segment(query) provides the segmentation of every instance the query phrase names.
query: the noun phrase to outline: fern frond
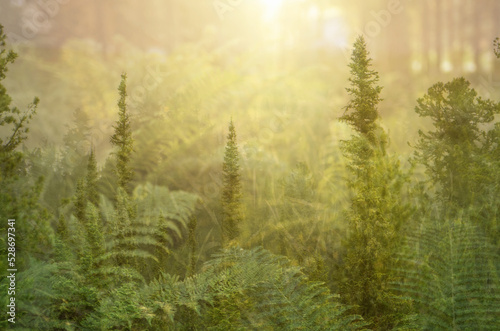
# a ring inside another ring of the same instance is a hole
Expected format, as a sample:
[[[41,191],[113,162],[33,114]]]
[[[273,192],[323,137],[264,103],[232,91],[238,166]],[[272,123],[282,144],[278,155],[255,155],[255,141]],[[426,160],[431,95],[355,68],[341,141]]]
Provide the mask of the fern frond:
[[[145,282],[144,277],[137,271],[131,268],[120,267],[114,266],[104,266],[91,271],[89,276],[97,276],[106,279],[108,278],[117,281],[130,282],[132,281],[137,282],[141,282],[141,283]]]
[[[118,191],[117,204],[112,213],[109,205],[102,201],[101,205],[106,209],[101,213],[106,219],[108,233],[104,253],[94,260],[104,266],[108,265],[133,267],[144,276],[148,281],[156,277],[162,269],[159,263],[164,261],[170,254],[170,250],[181,237],[187,228],[187,223],[195,207],[198,197],[189,193],[180,191],[174,192],[165,187],[157,186],[148,183],[135,188],[132,199],[121,190]]]
[[[334,297],[321,282],[309,282],[299,268],[291,266],[286,258],[274,255],[261,248],[249,250],[233,247],[215,255],[213,259],[207,262],[201,273],[180,281],[168,275],[164,275],[147,286],[146,291],[152,304],[156,303],[158,318],[172,320],[182,307],[195,311],[200,318],[213,315],[213,311],[224,320],[224,313],[232,312],[231,320],[238,317],[237,323],[244,328],[322,330],[328,329],[339,330],[355,330],[366,326],[361,317],[347,314],[348,308],[335,301]],[[176,308],[171,307],[163,312],[159,311],[159,302],[173,304]],[[213,324],[204,324],[208,327]]]
[[[177,221],[185,227],[189,217],[194,210],[194,206],[198,199],[197,195],[182,191],[170,191],[167,187],[157,186],[148,183],[146,184],[137,186],[134,191],[133,198],[137,205],[138,215],[154,218],[161,214],[168,219]]]
[[[500,286],[499,271],[500,261],[495,249],[488,242],[487,236],[481,233],[480,229],[472,224],[469,215],[463,213],[460,218],[439,223],[430,221],[424,221],[418,230],[409,237],[406,244],[406,250],[400,254],[402,263],[407,268],[397,270],[404,280],[393,285],[396,291],[411,298],[414,302],[417,309],[417,321],[423,329],[469,329],[496,330],[500,328],[500,321],[493,316],[500,316]]]
[[[149,259],[157,263],[158,263],[158,258],[154,255],[144,250],[135,249],[137,250],[132,250],[114,251],[108,252],[97,258],[97,262],[101,262],[109,260],[116,260],[122,258],[127,260],[130,259]]]

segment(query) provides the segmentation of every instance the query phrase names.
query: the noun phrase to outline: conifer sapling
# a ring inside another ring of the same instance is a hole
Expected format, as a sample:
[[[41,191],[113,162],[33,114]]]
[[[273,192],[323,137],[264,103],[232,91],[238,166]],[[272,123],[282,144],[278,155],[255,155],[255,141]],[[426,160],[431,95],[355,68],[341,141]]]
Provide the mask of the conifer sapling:
[[[114,127],[115,132],[111,137],[111,143],[117,147],[116,156],[117,160],[116,167],[116,172],[118,176],[118,185],[130,194],[131,190],[130,183],[133,177],[133,171],[131,168],[130,163],[131,155],[133,151],[133,142],[130,119],[130,116],[127,110],[126,99],[127,95],[126,88],[126,74],[122,74],[120,84],[118,89],[120,96],[118,103],[119,113],[119,118]]]
[[[223,180],[222,203],[223,210],[222,231],[222,240],[224,246],[239,237],[239,226],[242,220],[241,201],[241,186],[239,168],[239,156],[236,138],[235,128],[231,119],[229,126],[229,133],[227,137],[227,143],[225,149],[225,153],[223,165]]]

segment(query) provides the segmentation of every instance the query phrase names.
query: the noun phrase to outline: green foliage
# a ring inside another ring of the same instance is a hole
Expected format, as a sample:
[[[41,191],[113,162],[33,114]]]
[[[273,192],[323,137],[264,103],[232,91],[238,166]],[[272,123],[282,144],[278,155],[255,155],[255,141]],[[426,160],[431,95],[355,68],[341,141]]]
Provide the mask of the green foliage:
[[[497,170],[487,158],[495,144],[488,143],[488,138],[491,134],[482,128],[494,121],[494,115],[500,113],[500,105],[490,100],[484,100],[477,96],[476,91],[470,87],[470,83],[463,78],[457,78],[448,83],[437,83],[430,88],[425,96],[418,100],[418,105],[415,110],[421,116],[431,118],[435,130],[427,132],[419,131],[420,138],[416,146],[415,159],[426,167],[426,171],[432,183],[439,185],[439,196],[444,202],[461,207],[469,205],[476,199],[484,196],[484,189]]]
[[[102,299],[97,311],[86,320],[84,324],[85,329],[90,330],[111,330],[115,329],[122,330],[136,330],[141,329],[143,330],[150,329],[150,321],[154,315],[151,313],[149,308],[137,305],[141,298],[140,288],[134,283],[125,283],[114,288]]]
[[[167,266],[158,265],[173,247],[174,237],[179,238],[187,227],[188,221],[198,197],[184,192],[172,192],[167,189],[148,184],[138,186],[134,191],[132,200],[120,187],[116,208],[102,196],[99,205],[100,211],[91,203],[87,202],[84,223],[72,216],[67,223],[62,215],[59,224],[60,234],[58,258],[64,261],[45,263],[51,268],[37,271],[41,264],[33,263],[26,272],[26,279],[22,272],[19,287],[30,289],[29,280],[32,273],[44,272],[36,277],[37,287],[32,290],[33,295],[20,298],[31,305],[22,316],[28,325],[40,329],[50,329],[55,328],[93,330],[100,329],[149,329],[152,316],[150,307],[139,304],[143,301],[142,292],[146,281],[156,278]],[[68,231],[72,231],[65,240],[64,228]],[[154,217],[163,214],[168,216]]]
[[[57,225],[57,235],[63,240],[67,238],[68,234],[68,229],[66,219],[64,215],[65,214],[60,214]]]
[[[28,129],[27,125],[36,111],[39,99],[35,98],[33,102],[23,114],[17,107],[10,107],[12,99],[7,93],[6,89],[1,83],[1,81],[5,79],[9,64],[15,61],[17,54],[11,50],[7,51],[5,48],[5,41],[6,37],[3,32],[3,27],[0,24],[0,126],[11,125],[11,134],[5,138],[0,138],[0,156],[2,159],[2,168],[0,169],[2,176],[10,175],[9,169],[8,165],[12,166],[12,162],[16,159],[10,159],[8,163],[6,157],[15,150],[27,137]]]
[[[313,204],[315,200],[314,193],[312,175],[306,164],[300,161],[295,167],[288,176],[285,177],[282,182],[284,193],[284,197],[283,197],[285,204],[282,211],[282,217],[287,219],[299,217],[314,216],[315,210]]]
[[[44,143],[38,148],[27,153],[27,157],[30,163],[30,176],[44,176],[44,185],[41,197],[41,203],[51,212],[57,214],[59,209],[65,205],[74,195],[77,190],[77,184],[79,180],[85,178],[90,169],[85,170],[89,164],[89,160],[88,151],[91,150],[89,116],[84,112],[78,109],[73,113],[73,124],[68,128],[63,140],[63,145],[60,147],[54,144]],[[95,197],[99,198],[96,193]]]
[[[416,226],[408,234],[407,245],[401,256],[404,263],[399,270],[403,278],[396,286],[399,291],[414,301],[416,315],[415,320],[422,329],[443,329],[466,330],[470,329],[495,330],[500,327],[498,319],[493,317],[499,314],[500,287],[498,249],[498,177],[499,161],[497,152],[499,139],[495,117],[500,112],[500,105],[490,100],[481,99],[464,78],[456,78],[450,82],[434,84],[419,101],[415,111],[421,116],[431,118],[434,131],[419,131],[419,139],[413,160],[424,165],[430,184],[436,187],[436,193],[421,196]]]
[[[194,211],[194,206],[198,199],[196,195],[188,192],[180,191],[170,191],[167,187],[154,185],[149,183],[138,185],[134,190],[132,197],[136,203],[137,214],[149,219],[161,215],[165,218],[170,221],[170,227],[179,235],[182,228],[188,223],[190,214]]]
[[[17,273],[16,282],[16,288],[21,290],[16,291],[16,328],[34,330],[52,330],[56,329],[73,330],[98,306],[97,291],[82,274],[78,272],[71,260],[61,263],[50,263],[38,260],[29,260],[29,267]],[[7,291],[2,291],[0,298],[3,304],[7,298]],[[3,279],[1,283],[6,283]],[[1,323],[6,323],[3,319]],[[1,325],[6,328],[6,324]]]
[[[267,249],[285,256],[299,264],[303,268],[303,272],[311,279],[319,281],[326,281],[328,271],[331,267],[330,263],[325,263],[325,258],[329,257],[328,251],[334,250],[329,244],[336,239],[331,236],[334,231],[326,222],[325,209],[329,207],[325,204],[320,204],[318,201],[316,180],[306,164],[301,161],[277,182],[280,184],[272,207],[272,218],[266,223],[266,227],[256,236],[258,243]]]
[[[26,111],[22,113],[17,107],[11,107],[12,100],[5,87],[1,82],[5,79],[9,64],[13,63],[17,56],[14,52],[5,48],[5,37],[2,26],[0,24],[0,128],[11,132],[5,137],[0,137],[0,217],[2,221],[0,227],[0,238],[6,238],[6,219],[17,219],[16,230],[22,234],[17,239],[17,263],[21,266],[31,253],[39,257],[49,252],[53,243],[53,233],[49,223],[50,217],[45,209],[40,205],[38,199],[43,189],[43,178],[27,177],[30,164],[26,157],[26,153],[19,151],[20,144],[27,139],[28,124],[35,112],[38,104],[38,98],[35,98]],[[1,248],[2,260],[6,257],[6,244]],[[34,241],[38,245],[32,245]]]
[[[370,69],[371,63],[364,38],[360,35],[354,44],[354,48],[351,57],[351,61],[349,65],[351,74],[349,80],[351,87],[346,89],[351,97],[349,104],[345,108],[345,113],[340,119],[354,128],[359,134],[367,139],[372,144],[377,144],[380,148],[384,149],[386,142],[385,133],[380,134],[380,128],[377,122],[379,115],[377,108],[380,101],[381,101],[380,94],[382,87],[376,85],[380,79],[377,72]]]
[[[497,330],[500,326],[497,316],[500,314],[500,283],[499,272],[500,260],[495,248],[490,245],[486,237],[478,227],[473,224],[471,217],[475,211],[466,209],[459,217],[446,219],[424,218],[414,227],[407,239],[406,247],[399,255],[403,262],[399,271],[404,281],[395,283],[394,287],[402,294],[413,300],[416,314],[415,319],[419,327],[425,330],[470,330],[474,329],[487,330]]]
[[[189,248],[189,257],[188,276],[192,276],[196,271],[196,265],[197,259],[196,255],[197,247],[196,234],[197,220],[195,216],[192,216],[188,224],[188,237],[187,241]]]
[[[416,111],[420,116],[429,117],[432,121],[435,130],[425,132],[419,131],[420,138],[416,146],[414,160],[424,165],[430,181],[437,189],[436,199],[440,201],[441,217],[452,215],[468,208],[473,208],[476,212],[470,215],[471,220],[487,234],[490,242],[496,245],[500,245],[500,228],[498,224],[498,212],[500,205],[500,189],[497,184],[499,178],[500,160],[498,152],[498,146],[500,141],[499,126],[495,121],[495,116],[500,114],[500,104],[477,96],[476,91],[470,87],[470,83],[463,78],[457,78],[445,84],[439,83],[432,86],[424,97],[419,99]]]
[[[349,187],[352,191],[351,205],[347,213],[348,222],[348,238],[344,241],[345,255],[344,274],[341,282],[342,298],[348,304],[355,305],[362,316],[371,322],[374,329],[388,329],[394,327],[404,314],[404,302],[393,296],[388,287],[392,277],[390,270],[395,263],[393,256],[398,244],[398,231],[408,217],[408,212],[401,200],[401,189],[406,180],[399,167],[399,162],[387,156],[385,150],[387,142],[385,133],[378,123],[379,116],[377,107],[380,100],[379,95],[381,88],[377,86],[378,74],[370,68],[370,62],[363,37],[359,37],[355,43],[350,65],[351,71],[351,88],[347,89],[352,97],[346,109],[346,114],[340,119],[351,125],[356,133],[347,141],[343,141],[343,151],[349,162],[347,167],[350,172]]]
[[[53,263],[48,264],[41,261],[31,260],[28,268],[23,271],[16,274],[16,305],[16,326],[32,329],[51,329],[62,326],[63,322],[56,317],[55,309],[51,304],[51,296],[55,295],[57,289],[52,277],[58,270],[58,266]],[[2,298],[2,304],[8,300],[7,294],[7,290],[1,292]],[[1,280],[6,283],[6,278]],[[2,318],[2,322],[6,321]]]
[[[238,146],[237,145],[235,128],[231,119],[229,126],[229,130],[222,169],[223,173],[222,206],[222,239],[223,245],[227,245],[238,238],[240,232],[239,228],[243,217],[242,212],[241,199],[242,195],[241,190],[240,172]]]
[[[204,271],[182,281],[166,274],[146,287],[149,306],[153,308],[154,317],[153,325],[165,325],[169,328],[187,328],[220,329],[232,322],[232,327],[269,330],[275,329],[290,330],[302,329],[311,330],[356,330],[366,325],[359,316],[348,314],[345,306],[338,303],[322,283],[308,281],[298,268],[291,266],[289,261],[285,258],[273,255],[260,248],[245,250],[235,246],[218,254],[206,264]],[[197,319],[191,320],[177,320],[178,314],[183,311],[181,306],[196,313]]]
[[[150,184],[136,186],[131,199],[121,188],[118,192],[116,207],[104,202],[100,204],[106,231],[106,246],[104,254],[99,257],[100,264],[107,267],[131,268],[144,279],[152,279],[164,270],[164,264],[177,240],[182,237],[182,232],[186,230],[189,218],[193,211],[198,197],[185,192],[171,192],[167,188],[154,186]],[[113,269],[106,268],[106,272]]]
[[[118,185],[128,193],[132,191],[129,185],[133,177],[133,171],[131,168],[130,163],[131,155],[133,151],[133,141],[130,120],[130,116],[127,110],[126,98],[127,94],[126,87],[126,74],[122,74],[120,84],[118,89],[120,94],[120,97],[118,103],[119,113],[119,119],[113,127],[115,131],[111,138],[111,143],[117,148],[116,155],[116,171],[118,178]]]
[[[85,186],[85,182],[83,179],[79,179],[77,183],[75,195],[74,200],[75,215],[79,222],[80,222],[85,225],[86,219],[86,215],[87,197]]]
[[[95,152],[93,147],[91,147],[90,153],[88,158],[86,178],[86,185],[87,201],[91,203],[95,206],[98,206],[99,200],[99,196],[97,187],[98,179],[98,175],[97,164],[95,156]]]
[[[85,176],[85,166],[88,161],[87,156],[88,151],[92,147],[90,143],[91,139],[91,128],[89,115],[84,111],[79,108],[73,112],[72,125],[68,127],[63,139],[62,157],[59,161],[60,165],[59,171],[70,179],[64,183],[66,186],[70,186],[72,182]],[[57,189],[65,189],[60,187]]]
[[[330,123],[331,108],[342,105],[340,79],[331,80],[332,74],[343,75],[342,68],[331,68],[332,59],[296,70],[277,70],[268,55],[234,55],[229,44],[212,52],[210,42],[184,46],[164,56],[143,53],[122,42],[123,52],[111,61],[99,56],[98,48],[78,41],[68,42],[56,56],[62,61],[43,59],[36,50],[20,69],[14,68],[15,98],[30,92],[22,74],[40,82],[40,91],[58,90],[57,94],[48,93],[42,106],[50,110],[38,127],[51,122],[51,128],[78,107],[61,147],[48,142],[31,152],[18,150],[27,136],[27,125],[37,106],[37,99],[24,114],[12,106],[4,86],[0,84],[0,128],[12,132],[0,141],[0,218],[18,218],[20,328],[81,330],[112,329],[149,330],[178,329],[346,330],[370,327],[377,329],[499,329],[495,318],[499,313],[498,229],[500,156],[500,125],[493,119],[499,108],[495,102],[480,99],[465,80],[434,85],[418,103],[417,113],[434,124],[435,130],[420,134],[415,160],[425,165],[435,192],[418,182],[411,196],[414,206],[408,206],[403,190],[408,184],[397,159],[387,154],[389,140],[379,121],[380,85],[362,38],[357,39],[352,56],[349,99],[340,123]],[[114,91],[111,73],[126,66],[130,76],[123,75],[119,88],[118,115],[111,141],[115,152],[98,172],[97,162],[106,152],[99,137],[91,137],[91,128],[110,129]],[[234,125],[231,120],[225,151],[221,149],[224,109],[237,109],[241,127],[241,148],[237,145]],[[0,54],[0,82],[16,55],[3,50]],[[405,85],[392,87],[386,92],[409,101],[414,92]],[[223,251],[209,258],[220,245],[213,230],[221,213]],[[0,303],[6,306],[6,278],[0,281]],[[402,111],[386,123],[399,123],[410,113]],[[238,242],[249,248],[259,245],[288,257],[277,256],[261,248],[239,249]],[[415,208],[415,228],[408,226],[407,218]],[[407,245],[401,250],[398,242],[408,233]],[[438,209],[428,222],[427,209]],[[0,242],[4,241],[5,226],[0,226]],[[223,152],[224,158],[222,182],[219,172]],[[52,139],[59,134],[42,131]],[[6,258],[2,257],[0,265],[5,271]],[[405,122],[395,130],[406,130]],[[350,208],[341,216],[346,203]],[[347,185],[340,181],[348,175]],[[340,141],[353,132],[351,139]]]
[[[102,229],[103,225],[99,216],[98,210],[96,208],[93,204],[89,203],[86,208],[85,237],[87,245],[88,256],[92,262],[90,264],[90,269],[97,267],[95,260],[101,257],[104,252],[104,237]]]

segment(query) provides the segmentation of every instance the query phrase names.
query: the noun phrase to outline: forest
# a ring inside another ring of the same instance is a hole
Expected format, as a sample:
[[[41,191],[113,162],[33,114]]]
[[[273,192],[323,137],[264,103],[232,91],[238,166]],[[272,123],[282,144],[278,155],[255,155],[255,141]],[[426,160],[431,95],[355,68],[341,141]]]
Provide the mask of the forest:
[[[148,4],[129,0],[13,0],[0,3],[0,285],[1,329],[38,330],[500,330],[500,3],[493,0],[383,0],[342,2],[338,0],[214,1],[151,0]]]

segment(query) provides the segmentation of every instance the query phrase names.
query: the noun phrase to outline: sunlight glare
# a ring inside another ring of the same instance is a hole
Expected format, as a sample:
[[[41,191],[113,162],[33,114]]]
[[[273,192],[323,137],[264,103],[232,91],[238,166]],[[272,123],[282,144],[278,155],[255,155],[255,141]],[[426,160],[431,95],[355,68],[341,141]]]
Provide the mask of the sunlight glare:
[[[277,15],[279,12],[283,3],[283,0],[260,0],[260,2],[264,8],[263,19],[268,22],[272,21],[272,20],[276,19]]]
[[[348,29],[343,17],[342,12],[339,8],[335,7],[329,7],[323,14],[324,23],[323,30],[323,35],[324,39],[329,45],[337,48],[344,49],[348,46],[347,35],[348,37]]]
[[[311,6],[308,12],[308,15],[311,20],[317,20],[319,16],[319,10],[317,6],[313,5],[314,6]]]
[[[453,65],[450,60],[446,60],[442,62],[440,66],[441,71],[448,73],[452,71],[453,69]]]

